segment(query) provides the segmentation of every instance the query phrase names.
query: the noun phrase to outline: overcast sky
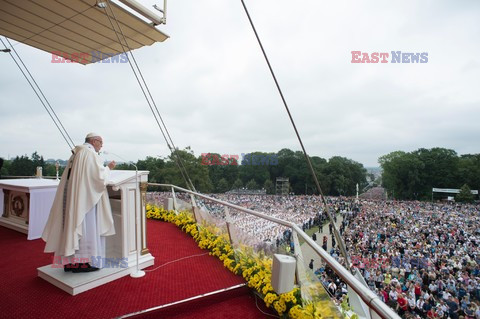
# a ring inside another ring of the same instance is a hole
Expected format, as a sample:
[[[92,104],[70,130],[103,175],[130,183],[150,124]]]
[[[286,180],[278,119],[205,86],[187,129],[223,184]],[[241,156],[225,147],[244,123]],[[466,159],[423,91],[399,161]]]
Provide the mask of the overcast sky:
[[[453,149],[459,154],[479,153],[480,119],[480,1],[325,1],[245,0],[309,155],[328,159],[336,155],[347,157],[368,166],[378,166],[378,158],[395,150],[411,151],[421,148],[443,147]],[[240,1],[199,0],[170,0],[168,4],[167,24],[158,28],[170,36],[169,40],[133,51],[176,146],[183,148],[189,145],[197,155],[209,152],[237,155],[254,151],[276,152],[282,148],[301,149]],[[15,47],[34,76],[75,143],[81,143],[89,131],[99,132],[104,137],[104,149],[133,161],[150,156],[168,156],[168,149],[128,64],[101,64],[83,65],[51,63],[51,54],[17,43]],[[7,158],[37,152],[45,158],[69,158],[69,148],[28,84],[8,54],[0,53],[0,157]],[[352,51],[390,53],[387,63],[352,63]],[[428,53],[428,63],[391,63],[391,52]],[[148,7],[155,3],[162,5],[163,1],[140,0]],[[106,154],[106,159],[119,159]]]

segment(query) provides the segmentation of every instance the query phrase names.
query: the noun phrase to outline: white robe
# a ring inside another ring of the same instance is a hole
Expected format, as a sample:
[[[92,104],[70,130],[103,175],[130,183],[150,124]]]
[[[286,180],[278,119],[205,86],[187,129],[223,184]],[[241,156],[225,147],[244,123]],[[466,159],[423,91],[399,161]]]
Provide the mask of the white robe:
[[[98,245],[98,237],[103,238],[115,234],[112,214],[106,186],[108,182],[110,169],[104,166],[101,159],[90,144],[86,144],[75,147],[73,156],[69,160],[60,182],[42,238],[46,243],[45,252],[54,252],[56,256],[89,257],[98,257],[102,252]],[[68,182],[67,192],[64,215],[64,192],[70,165],[72,166]]]

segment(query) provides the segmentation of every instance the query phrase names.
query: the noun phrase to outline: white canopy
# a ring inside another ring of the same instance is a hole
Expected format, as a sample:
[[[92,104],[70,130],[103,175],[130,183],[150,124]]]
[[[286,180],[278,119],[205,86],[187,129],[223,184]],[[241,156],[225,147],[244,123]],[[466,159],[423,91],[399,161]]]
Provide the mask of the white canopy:
[[[124,40],[109,9],[112,9],[127,40],[128,46],[131,50],[165,40],[169,37],[150,24],[119,6],[110,1],[103,0],[110,8],[103,8],[97,5],[97,0],[0,0],[0,34],[7,37],[50,53],[58,52],[65,56],[72,56],[72,54],[88,54],[87,59],[79,59],[79,63],[85,64],[92,63],[92,52],[100,52],[107,55],[115,55],[123,52],[122,48],[118,41],[117,35],[112,27],[112,23],[122,41]],[[108,13],[112,22],[107,18],[106,13]],[[94,58],[93,62],[99,61]]]

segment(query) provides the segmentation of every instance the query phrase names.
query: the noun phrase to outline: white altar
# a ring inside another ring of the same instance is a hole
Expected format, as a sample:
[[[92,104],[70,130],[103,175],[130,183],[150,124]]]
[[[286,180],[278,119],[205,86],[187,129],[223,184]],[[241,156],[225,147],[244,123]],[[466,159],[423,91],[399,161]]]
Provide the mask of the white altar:
[[[98,271],[85,273],[64,272],[63,267],[54,263],[38,268],[38,276],[72,295],[83,292],[136,272],[137,256],[138,249],[138,268],[142,269],[154,265],[154,258],[149,252],[147,247],[145,211],[145,195],[148,178],[148,171],[132,171],[112,170],[110,176],[110,180],[107,187],[110,199],[116,234],[112,236],[106,237],[106,261],[103,268]],[[136,213],[140,216],[138,226],[136,222]],[[137,239],[139,244],[137,248]]]
[[[0,180],[0,225],[25,233],[29,240],[37,239],[41,237],[44,228],[47,221],[59,182],[55,180],[38,178],[32,178],[30,179],[8,179]]]

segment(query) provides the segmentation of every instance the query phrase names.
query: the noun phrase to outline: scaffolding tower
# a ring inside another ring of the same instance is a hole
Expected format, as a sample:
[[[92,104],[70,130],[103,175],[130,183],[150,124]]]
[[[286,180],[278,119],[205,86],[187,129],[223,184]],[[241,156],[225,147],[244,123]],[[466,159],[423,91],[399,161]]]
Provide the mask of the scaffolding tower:
[[[277,177],[276,180],[276,195],[288,195],[289,193],[289,178],[281,177]]]

